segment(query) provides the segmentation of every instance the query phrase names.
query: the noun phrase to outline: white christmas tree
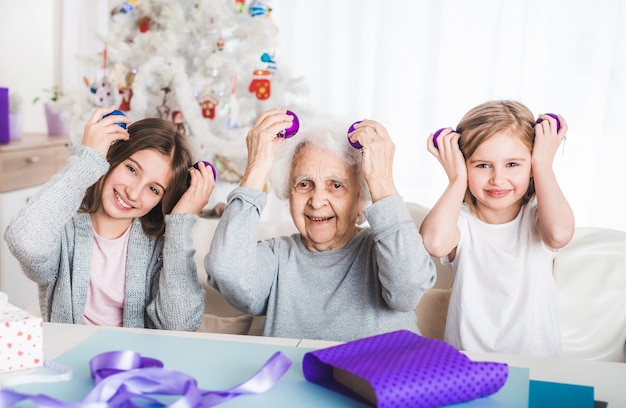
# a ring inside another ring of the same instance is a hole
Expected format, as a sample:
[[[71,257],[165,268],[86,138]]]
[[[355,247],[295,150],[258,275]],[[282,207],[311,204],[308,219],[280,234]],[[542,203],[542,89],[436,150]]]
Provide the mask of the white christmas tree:
[[[274,107],[284,107],[297,112],[301,109],[307,91],[301,78],[292,78],[277,60],[277,28],[271,17],[271,8],[264,2],[238,0],[129,0],[114,2],[108,34],[103,40],[103,50],[94,50],[94,54],[83,58],[98,68],[95,78],[84,77],[86,87],[68,91],[59,106],[68,128],[72,145],[80,143],[84,126],[95,107],[115,106],[133,120],[149,117],[161,117],[172,121],[188,136],[198,158],[211,161],[217,166],[222,181],[238,183],[246,158],[245,137],[254,120],[261,112]]]

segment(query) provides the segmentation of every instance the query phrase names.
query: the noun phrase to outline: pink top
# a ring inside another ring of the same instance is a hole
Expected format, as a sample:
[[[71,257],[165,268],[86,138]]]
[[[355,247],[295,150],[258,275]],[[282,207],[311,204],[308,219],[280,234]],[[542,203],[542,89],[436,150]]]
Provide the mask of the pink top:
[[[93,247],[90,279],[84,313],[84,324],[121,327],[123,323],[123,314],[125,290],[126,261],[128,244],[130,233],[130,227],[124,234],[116,239],[106,239],[93,232]]]

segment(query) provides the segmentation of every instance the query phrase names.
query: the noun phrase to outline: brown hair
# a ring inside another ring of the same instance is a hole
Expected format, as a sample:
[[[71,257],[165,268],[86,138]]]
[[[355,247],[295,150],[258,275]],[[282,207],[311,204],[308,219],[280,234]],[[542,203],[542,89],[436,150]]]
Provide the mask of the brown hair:
[[[108,149],[107,160],[110,164],[110,170],[87,190],[80,208],[82,212],[93,213],[101,206],[102,188],[105,181],[113,170],[136,152],[148,149],[154,150],[171,158],[171,178],[168,186],[160,202],[141,218],[142,227],[145,233],[150,236],[157,236],[162,234],[165,228],[164,219],[165,214],[169,214],[189,186],[189,169],[193,163],[193,154],[187,139],[177,131],[175,125],[163,119],[155,118],[147,118],[134,122],[128,126],[129,137],[128,141],[117,141]]]
[[[510,130],[514,134],[532,151],[534,142],[536,122],[532,113],[526,106],[516,101],[504,100],[486,102],[475,107],[465,114],[457,126],[456,132],[461,134],[459,141],[460,148],[466,160],[470,159],[480,145],[494,135],[506,130]],[[466,191],[464,201],[473,212],[476,208],[476,199],[468,187]],[[535,194],[534,182],[531,176],[530,184],[520,204],[525,205]]]

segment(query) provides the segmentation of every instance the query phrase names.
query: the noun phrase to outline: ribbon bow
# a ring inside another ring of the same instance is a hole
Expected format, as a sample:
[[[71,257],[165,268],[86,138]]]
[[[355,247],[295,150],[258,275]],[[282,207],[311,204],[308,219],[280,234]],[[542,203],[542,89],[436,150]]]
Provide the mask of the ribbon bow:
[[[133,351],[113,351],[97,355],[90,360],[91,375],[95,383],[94,389],[80,402],[64,402],[42,395],[31,396],[8,390],[0,390],[0,406],[7,407],[25,400],[31,400],[37,407],[54,408],[123,408],[149,404],[156,406],[182,408],[211,407],[241,395],[262,393],[270,389],[287,371],[293,362],[281,352],[275,352],[253,376],[243,383],[224,391],[203,390],[198,388],[197,381],[192,377],[179,371],[164,368],[162,362],[156,359],[144,357]],[[170,405],[165,405],[151,394],[170,395],[182,396]]]

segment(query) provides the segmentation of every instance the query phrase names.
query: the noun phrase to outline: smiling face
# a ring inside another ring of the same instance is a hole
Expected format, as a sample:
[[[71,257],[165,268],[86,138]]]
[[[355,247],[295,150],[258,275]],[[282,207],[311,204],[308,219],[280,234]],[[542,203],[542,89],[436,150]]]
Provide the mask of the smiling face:
[[[505,130],[492,136],[481,144],[467,161],[469,189],[476,199],[476,209],[478,218],[489,223],[499,224],[513,220],[520,210],[522,199],[528,190],[531,174],[531,151],[522,141],[509,130]]]
[[[310,251],[320,251],[343,248],[357,232],[356,222],[358,215],[362,213],[364,204],[360,197],[360,187],[356,169],[347,165],[339,158],[331,154],[327,150],[305,144],[296,154],[293,161],[290,177],[291,185],[289,201],[292,218],[303,239],[304,244]]]
[[[171,160],[168,156],[151,149],[137,151],[112,170],[102,186],[102,204],[95,214],[96,220],[105,220],[109,223],[117,225],[122,232],[129,226],[134,218],[139,218],[145,215],[160,202],[168,186],[171,175]],[[100,221],[93,224],[103,225]]]

